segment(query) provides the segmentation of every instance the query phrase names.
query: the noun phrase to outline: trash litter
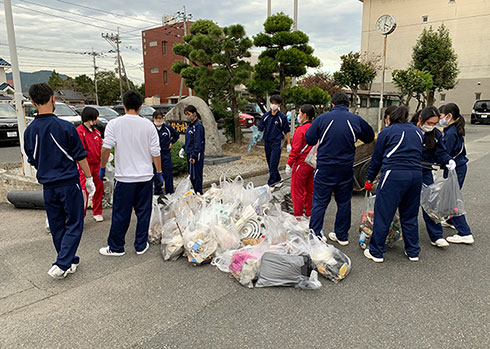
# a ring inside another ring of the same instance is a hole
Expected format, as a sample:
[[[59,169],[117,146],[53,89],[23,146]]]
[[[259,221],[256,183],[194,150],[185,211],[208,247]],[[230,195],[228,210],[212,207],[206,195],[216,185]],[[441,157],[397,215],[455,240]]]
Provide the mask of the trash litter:
[[[364,212],[361,217],[361,222],[359,228],[360,235],[359,240],[359,244],[362,249],[366,249],[368,246],[373,232],[374,220],[374,205],[376,196],[366,192],[365,203],[366,201],[366,208]],[[393,219],[390,229],[389,233],[386,240],[386,245],[389,247],[393,247],[394,243],[400,240],[402,237],[401,225],[398,213],[396,213]]]
[[[148,235],[148,242],[154,244],[160,244],[163,233],[163,214],[162,210],[164,206],[158,203],[158,196],[153,196],[152,201],[152,211],[150,219],[150,223]]]
[[[280,254],[265,252],[261,258],[259,276],[255,286],[260,287],[285,286],[295,286],[309,279],[313,267],[310,256],[306,255],[296,255]]]
[[[105,208],[112,207],[113,199],[114,186],[115,176],[115,169],[113,165],[112,166],[113,156],[114,155],[110,154],[109,161],[106,166],[106,174],[104,182],[103,181],[104,187],[104,192],[102,205],[104,209]]]
[[[423,185],[421,193],[421,206],[432,220],[437,223],[445,221],[451,217],[463,215],[465,214],[465,209],[462,194],[459,185],[456,170],[450,170],[447,178],[439,178],[431,185]]]
[[[312,148],[305,159],[305,161],[306,163],[314,168],[316,168],[317,162],[317,155],[319,144],[318,142],[316,145],[312,147]]]
[[[184,251],[182,234],[175,217],[165,222],[162,230],[161,245],[162,252],[162,256],[164,260],[177,260]]]
[[[252,132],[252,136],[248,150],[249,154],[254,145],[255,145],[261,141],[263,137],[263,133],[262,132],[258,130],[258,127],[254,125],[255,126],[251,126],[250,129]]]
[[[338,283],[348,275],[351,269],[351,262],[350,258],[338,249],[331,245],[327,244],[321,240],[314,234],[310,234],[309,238],[310,250],[310,256],[318,272],[325,277],[335,283]]]

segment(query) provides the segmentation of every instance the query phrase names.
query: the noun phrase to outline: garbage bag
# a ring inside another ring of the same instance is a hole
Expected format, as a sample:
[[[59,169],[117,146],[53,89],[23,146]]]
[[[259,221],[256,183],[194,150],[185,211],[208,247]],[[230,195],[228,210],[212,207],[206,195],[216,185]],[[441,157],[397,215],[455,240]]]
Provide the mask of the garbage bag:
[[[215,225],[211,228],[214,235],[214,239],[218,242],[218,251],[221,252],[225,252],[225,251],[238,249],[240,246],[240,239],[237,232],[234,230],[229,230],[219,225]]]
[[[188,261],[198,265],[206,262],[210,262],[219,245],[211,232],[209,227],[199,224],[193,229],[188,226],[183,235],[184,247],[187,254]]]
[[[152,211],[150,219],[150,223],[148,235],[148,241],[153,244],[160,244],[163,232],[163,205],[158,204],[158,196],[153,196],[152,201]]]
[[[314,168],[316,168],[317,160],[317,155],[319,144],[318,142],[316,145],[312,147],[312,148],[305,159],[305,162]]]
[[[182,234],[181,234],[179,226],[175,218],[173,218],[164,223],[162,234],[161,243],[162,258],[167,261],[172,261],[178,259],[184,250]]]
[[[423,185],[421,195],[421,206],[434,222],[439,223],[448,219],[451,217],[463,215],[465,214],[465,210],[463,198],[459,185],[456,170],[448,171],[448,177],[436,179],[433,185]]]
[[[310,255],[314,265],[320,274],[337,284],[348,275],[351,269],[351,261],[348,256],[333,246],[327,244],[321,240],[314,234],[310,234],[309,239]]]
[[[286,286],[296,286],[303,281],[308,280],[312,270],[313,270],[311,259],[308,255],[296,255],[280,254],[265,252],[261,258],[259,276],[255,286],[258,287]]]
[[[295,287],[300,289],[307,290],[312,290],[316,289],[321,288],[322,284],[321,283],[318,279],[318,273],[316,270],[312,270],[309,278],[301,281]]]
[[[365,201],[365,209],[361,217],[361,222],[359,228],[360,237],[359,238],[359,244],[362,249],[366,249],[368,246],[372,235],[374,222],[374,205],[376,196],[366,192]],[[386,245],[391,248],[395,242],[399,241],[402,237],[401,225],[398,213],[396,213],[393,219],[390,229],[389,233],[386,240]]]
[[[258,127],[254,125],[255,126],[251,126],[250,129],[252,132],[252,137],[249,145],[248,152],[250,153],[251,150],[253,146],[262,140],[263,134],[262,132],[258,130]]]

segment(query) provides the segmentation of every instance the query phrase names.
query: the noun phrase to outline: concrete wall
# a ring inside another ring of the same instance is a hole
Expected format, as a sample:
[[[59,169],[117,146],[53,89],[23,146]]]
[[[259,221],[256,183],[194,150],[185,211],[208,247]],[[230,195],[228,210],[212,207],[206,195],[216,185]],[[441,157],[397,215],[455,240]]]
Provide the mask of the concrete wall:
[[[16,164],[2,164],[0,167],[0,203],[8,203],[7,197],[8,191],[19,190],[42,190],[42,186],[37,182],[36,178],[26,177],[22,175],[22,170],[20,164],[14,163]]]
[[[391,14],[397,19],[397,29],[388,38],[386,82],[391,82],[391,74],[394,69],[406,69],[411,61],[412,49],[424,28],[429,27],[437,28],[442,24],[448,27],[453,41],[453,46],[458,56],[460,72],[458,84],[454,90],[441,92],[446,95],[445,101],[441,101],[440,93],[436,93],[437,105],[449,102],[454,102],[458,104],[464,114],[468,115],[471,111],[477,93],[481,93],[481,99],[490,99],[490,1],[484,0],[457,0],[453,2],[449,0],[364,0],[361,51],[381,55],[383,48],[383,36],[378,33],[375,27],[377,19],[384,14]],[[379,91],[381,74],[378,75],[373,86],[373,91]],[[394,85],[388,83],[386,87],[387,91],[395,91]],[[424,23],[423,16],[428,16],[428,21]]]

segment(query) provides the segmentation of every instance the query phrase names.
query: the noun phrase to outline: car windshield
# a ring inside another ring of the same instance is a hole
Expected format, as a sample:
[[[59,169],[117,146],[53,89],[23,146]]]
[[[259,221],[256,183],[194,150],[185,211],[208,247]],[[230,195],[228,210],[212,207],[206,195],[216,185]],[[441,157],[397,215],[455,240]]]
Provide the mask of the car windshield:
[[[57,102],[56,107],[54,113],[57,116],[78,116],[78,114],[65,104],[58,104]]]
[[[97,109],[99,112],[99,116],[104,117],[116,117],[120,115],[114,110],[106,107],[98,107]]]
[[[155,109],[151,107],[143,105],[140,112],[141,115],[153,115],[153,112],[154,114]]]
[[[0,118],[3,119],[14,119],[17,117],[16,112],[14,108],[7,104],[0,104]]]
[[[482,101],[479,101],[475,103],[474,109],[478,111],[486,111],[490,110],[490,100],[486,100]]]

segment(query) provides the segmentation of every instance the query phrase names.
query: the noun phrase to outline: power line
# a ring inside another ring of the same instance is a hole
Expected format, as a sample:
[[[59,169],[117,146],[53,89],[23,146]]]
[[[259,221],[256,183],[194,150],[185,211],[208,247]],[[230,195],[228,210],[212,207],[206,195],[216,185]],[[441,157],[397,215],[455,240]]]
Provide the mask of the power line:
[[[119,26],[123,26],[121,23],[111,21],[99,18],[81,14],[79,14],[56,8],[45,5],[40,4],[26,0],[19,0],[19,1],[41,7],[69,14],[86,18],[90,18],[95,20],[109,23],[114,24]],[[134,28],[138,29],[139,27],[124,24],[124,26]]]
[[[67,51],[48,49],[42,48],[38,48],[23,46],[17,46],[18,49],[32,50],[39,51],[55,53],[71,54],[82,55],[86,55],[92,53],[89,51],[84,51],[86,52],[80,51]],[[0,46],[7,46],[7,48],[9,44],[0,42]],[[111,51],[107,51],[103,53],[112,53]]]

